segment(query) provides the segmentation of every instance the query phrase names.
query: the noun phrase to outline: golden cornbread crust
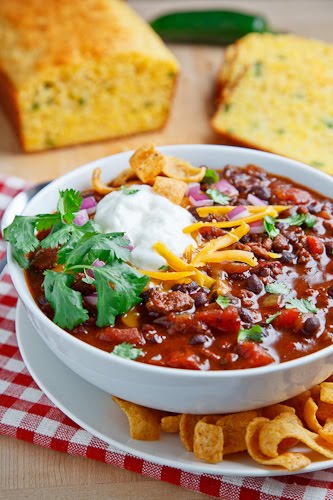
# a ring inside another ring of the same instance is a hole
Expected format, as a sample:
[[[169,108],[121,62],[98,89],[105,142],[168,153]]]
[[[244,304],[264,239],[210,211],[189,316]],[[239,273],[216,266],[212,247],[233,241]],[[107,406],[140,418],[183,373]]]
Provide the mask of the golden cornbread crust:
[[[219,73],[217,81],[218,95],[218,106],[211,122],[213,128],[219,135],[238,144],[268,151],[296,159],[333,174],[333,46],[319,41],[290,35],[252,34],[241,39],[226,50],[225,61]]]
[[[20,134],[23,147],[28,152],[132,134],[160,128],[167,119],[179,68],[176,60],[160,39],[144,21],[122,0],[0,0],[0,42],[1,102]]]

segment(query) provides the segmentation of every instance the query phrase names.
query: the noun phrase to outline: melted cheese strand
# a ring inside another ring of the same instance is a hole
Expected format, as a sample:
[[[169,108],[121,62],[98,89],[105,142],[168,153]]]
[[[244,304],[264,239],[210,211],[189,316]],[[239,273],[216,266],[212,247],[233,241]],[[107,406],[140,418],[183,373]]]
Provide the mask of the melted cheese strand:
[[[172,272],[154,271],[144,270],[138,269],[139,272],[150,277],[150,278],[162,281],[177,281],[194,275],[195,273],[194,271],[178,272]]]

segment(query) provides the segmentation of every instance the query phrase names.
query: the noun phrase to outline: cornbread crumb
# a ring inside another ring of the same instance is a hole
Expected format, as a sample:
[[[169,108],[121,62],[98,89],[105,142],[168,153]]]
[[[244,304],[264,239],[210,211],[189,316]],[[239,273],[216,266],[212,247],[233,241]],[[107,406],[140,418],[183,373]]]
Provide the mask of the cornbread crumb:
[[[220,72],[218,79],[220,90],[220,101],[216,112],[212,120],[212,125],[217,133],[246,145],[269,151],[299,160],[333,174],[333,47],[317,40],[308,40],[292,35],[250,34],[227,49],[225,63]]]
[[[143,20],[122,0],[82,0],[78,3],[71,0],[24,0],[0,0],[0,100],[16,127],[24,150],[33,151],[127,135],[159,128],[164,124],[168,116],[173,92],[178,72],[178,63],[159,38]]]

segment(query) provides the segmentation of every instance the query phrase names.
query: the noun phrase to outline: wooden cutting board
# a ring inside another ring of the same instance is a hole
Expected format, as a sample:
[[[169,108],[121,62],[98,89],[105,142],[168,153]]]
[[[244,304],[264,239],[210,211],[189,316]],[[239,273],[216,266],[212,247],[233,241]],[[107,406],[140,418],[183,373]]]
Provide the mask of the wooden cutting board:
[[[218,68],[223,59],[223,48],[215,46],[203,46],[169,45],[181,64],[181,74],[177,88],[171,115],[166,127],[158,132],[142,134],[136,136],[93,144],[83,145],[40,153],[30,154],[21,153],[13,130],[4,115],[0,111],[0,172],[25,178],[35,182],[55,178],[73,168],[98,158],[128,149],[134,149],[146,142],[153,142],[158,145],[188,143],[221,143],[221,139],[209,127],[209,118],[213,112],[214,98],[214,83]],[[282,0],[278,2],[271,0],[234,0],[231,8],[238,8],[266,14],[273,26],[278,27],[308,36],[316,36],[328,41],[333,41],[331,22],[333,18],[333,2],[329,0],[319,0],[315,2],[310,0]],[[189,2],[185,0],[143,1],[130,1],[134,8],[146,18],[151,19],[165,11],[189,8],[202,7],[202,2],[197,0]],[[222,0],[216,1],[207,0],[204,7],[230,8],[230,2]]]

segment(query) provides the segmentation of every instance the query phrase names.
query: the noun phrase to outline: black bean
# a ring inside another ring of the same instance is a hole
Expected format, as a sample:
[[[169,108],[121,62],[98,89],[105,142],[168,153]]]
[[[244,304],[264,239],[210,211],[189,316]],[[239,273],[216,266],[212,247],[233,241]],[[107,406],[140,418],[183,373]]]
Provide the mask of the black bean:
[[[248,278],[247,279],[245,283],[245,287],[249,290],[256,294],[259,294],[263,289],[263,284],[257,275],[253,274]]]
[[[307,318],[304,323],[301,331],[303,335],[307,336],[311,336],[317,332],[320,326],[320,322],[319,319],[315,316],[310,316],[312,317]]]
[[[325,243],[326,253],[329,257],[332,257],[333,255],[333,242],[330,241]]]
[[[271,271],[269,267],[263,267],[259,269],[257,274],[262,277],[266,277],[271,276]]]
[[[150,295],[151,291],[150,289],[145,291],[141,294],[142,302],[143,306],[144,305],[148,302]]]
[[[249,234],[247,234],[243,236],[240,241],[241,243],[245,244],[251,241],[251,235]]]
[[[179,291],[185,293],[190,293],[190,294],[195,292],[200,288],[198,284],[194,281],[190,282],[192,283],[186,284],[179,284],[175,285],[172,287],[172,291]]]
[[[296,258],[295,254],[291,253],[293,252],[283,251],[282,250],[282,255],[279,262],[286,263],[290,264],[294,262]]]
[[[43,295],[39,297],[38,298],[38,302],[41,306],[45,306],[45,305],[49,304],[49,303],[45,296]]]
[[[261,199],[265,200],[269,200],[271,196],[271,191],[268,187],[260,185],[256,185],[258,186],[254,186],[251,190],[252,194],[253,194]]]
[[[191,345],[202,344],[210,340],[210,339],[211,338],[206,335],[200,334],[196,334],[191,338],[189,342]]]
[[[251,323],[253,322],[253,318],[251,314],[247,309],[243,308],[242,308],[238,311],[241,320],[246,323]]]
[[[332,286],[330,287],[329,287],[327,292],[329,297],[332,298],[333,298],[333,286]]]
[[[205,305],[208,301],[207,293],[204,292],[204,291],[200,291],[192,295],[192,299],[193,298],[195,302],[195,306],[198,307]]]

